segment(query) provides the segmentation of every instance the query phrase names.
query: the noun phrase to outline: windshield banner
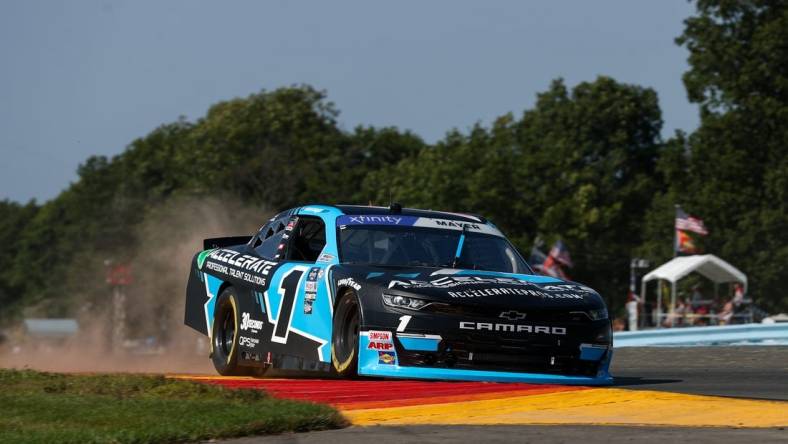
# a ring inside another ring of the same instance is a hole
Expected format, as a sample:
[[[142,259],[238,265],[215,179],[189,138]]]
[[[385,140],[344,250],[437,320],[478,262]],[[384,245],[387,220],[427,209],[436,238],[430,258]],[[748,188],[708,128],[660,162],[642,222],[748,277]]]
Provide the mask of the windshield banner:
[[[488,224],[456,220],[440,219],[400,215],[342,215],[337,218],[336,225],[340,227],[364,225],[409,226],[460,231],[464,229],[471,232],[475,232],[503,237],[502,233],[493,226]]]

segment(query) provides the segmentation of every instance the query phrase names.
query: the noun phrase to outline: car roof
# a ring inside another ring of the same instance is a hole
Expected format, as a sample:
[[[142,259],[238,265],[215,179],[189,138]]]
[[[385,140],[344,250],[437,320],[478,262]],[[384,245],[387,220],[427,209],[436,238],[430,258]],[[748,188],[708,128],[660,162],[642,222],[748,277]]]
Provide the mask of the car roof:
[[[465,221],[467,222],[488,223],[483,217],[475,215],[428,210],[408,208],[403,208],[397,214],[409,216],[443,219]],[[392,214],[392,210],[388,207],[355,205],[333,205],[347,215],[385,215]]]

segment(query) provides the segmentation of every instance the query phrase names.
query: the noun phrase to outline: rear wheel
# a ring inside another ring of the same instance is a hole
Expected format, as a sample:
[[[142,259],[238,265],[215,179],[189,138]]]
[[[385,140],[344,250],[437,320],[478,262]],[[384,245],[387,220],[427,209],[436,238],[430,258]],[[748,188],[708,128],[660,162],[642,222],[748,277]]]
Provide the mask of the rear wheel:
[[[361,320],[359,302],[354,292],[348,291],[342,297],[338,303],[334,313],[332,342],[331,351],[334,370],[341,376],[346,377],[352,377],[357,374],[358,358],[359,333]]]
[[[225,376],[233,376],[243,374],[237,363],[238,347],[238,329],[240,320],[237,298],[232,288],[227,288],[220,294],[215,304],[212,334],[212,349],[211,358],[214,366],[219,374]]]

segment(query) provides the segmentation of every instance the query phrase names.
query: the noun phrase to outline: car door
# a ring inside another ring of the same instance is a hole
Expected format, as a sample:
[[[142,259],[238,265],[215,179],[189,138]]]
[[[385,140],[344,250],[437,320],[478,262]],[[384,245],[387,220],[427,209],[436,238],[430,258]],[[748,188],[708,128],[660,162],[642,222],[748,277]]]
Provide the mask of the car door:
[[[325,220],[315,216],[292,216],[280,225],[275,223],[268,238],[263,240],[257,248],[259,255],[281,262],[275,270],[263,297],[267,320],[273,326],[269,339],[272,346],[283,345],[284,355],[307,360],[302,364],[308,367],[321,368],[330,361],[331,317],[333,309],[326,274],[330,263],[320,261],[326,242],[327,231]],[[290,367],[286,358],[282,367]],[[315,365],[309,363],[316,360]]]

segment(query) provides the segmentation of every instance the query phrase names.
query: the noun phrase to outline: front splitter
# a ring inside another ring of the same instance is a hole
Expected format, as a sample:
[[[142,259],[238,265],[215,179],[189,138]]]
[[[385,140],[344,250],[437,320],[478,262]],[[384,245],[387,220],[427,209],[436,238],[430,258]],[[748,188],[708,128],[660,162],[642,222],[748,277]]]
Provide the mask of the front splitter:
[[[387,364],[367,365],[359,369],[359,375],[370,376],[398,378],[444,380],[480,381],[487,382],[512,382],[550,384],[599,386],[613,384],[613,379],[607,372],[603,376],[593,377],[572,376],[548,374],[489,371],[424,367],[410,367]]]

